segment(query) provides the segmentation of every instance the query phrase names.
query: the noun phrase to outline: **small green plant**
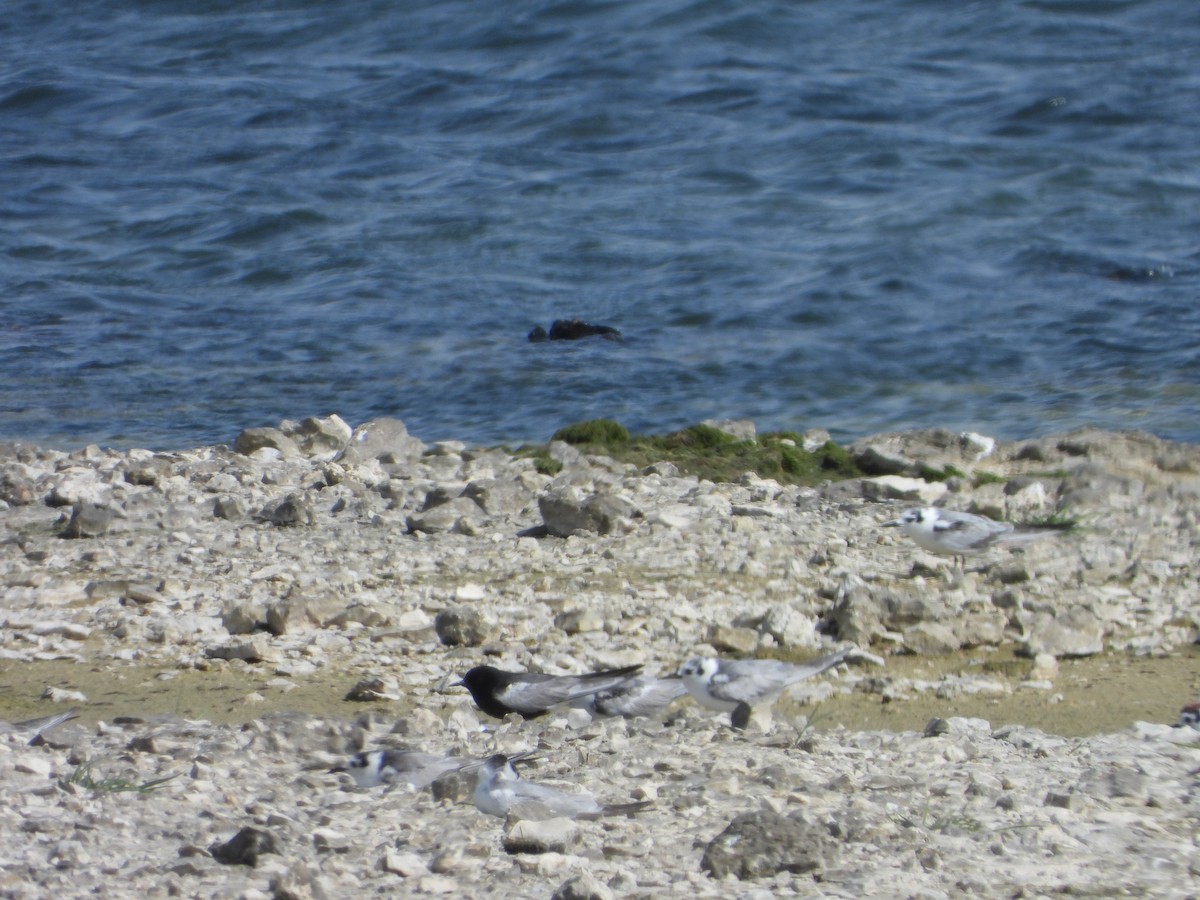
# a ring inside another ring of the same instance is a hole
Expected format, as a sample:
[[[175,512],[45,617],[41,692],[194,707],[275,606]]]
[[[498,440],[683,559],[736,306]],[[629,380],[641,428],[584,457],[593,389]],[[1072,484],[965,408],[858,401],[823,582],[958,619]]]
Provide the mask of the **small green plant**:
[[[630,435],[627,429],[615,421],[604,419],[598,419],[571,424],[560,429],[552,436],[552,440],[557,440],[574,445],[598,445],[609,448],[619,448],[629,444]]]
[[[179,773],[161,778],[138,782],[116,776],[100,778],[93,776],[93,762],[86,760],[76,767],[68,777],[60,779],[60,784],[82,787],[96,794],[130,792],[145,794],[151,793],[176,777]]]
[[[794,749],[798,747],[817,723],[824,719],[830,717],[828,713],[822,711],[822,703],[818,702],[813,707],[811,713],[804,716],[804,721],[802,725],[796,728],[796,733],[791,742],[791,747]]]
[[[1004,484],[1008,481],[1007,477],[996,473],[986,472],[978,472],[972,478],[972,486],[975,488],[990,484]]]
[[[950,478],[967,478],[966,473],[952,465],[947,465],[943,469],[939,469],[923,464],[920,469],[920,477],[924,480],[930,482],[940,482],[948,480]]]

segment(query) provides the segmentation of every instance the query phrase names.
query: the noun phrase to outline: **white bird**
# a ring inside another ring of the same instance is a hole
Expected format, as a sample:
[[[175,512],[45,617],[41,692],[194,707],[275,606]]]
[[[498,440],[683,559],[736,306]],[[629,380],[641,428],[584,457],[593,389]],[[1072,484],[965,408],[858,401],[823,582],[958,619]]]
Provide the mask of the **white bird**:
[[[676,699],[687,694],[687,689],[680,679],[675,677],[664,678],[650,675],[641,675],[612,687],[595,693],[573,704],[584,708],[595,716],[606,717],[642,717],[659,715]]]
[[[677,673],[694,699],[707,708],[730,713],[733,727],[741,730],[748,722],[753,706],[772,701],[788,686],[821,673],[849,659],[861,658],[882,664],[882,660],[849,646],[804,664],[794,664],[772,659],[724,660],[713,658],[695,658],[685,663]]]
[[[1032,528],[1015,525],[964,512],[928,507],[908,510],[897,519],[883,523],[882,527],[897,527],[919,546],[929,552],[962,560],[969,555],[980,555],[995,546],[1033,541],[1060,534],[1071,526]]]
[[[343,765],[329,769],[330,773],[348,773],[362,789],[388,784],[408,784],[419,789],[428,786],[445,773],[459,769],[469,764],[466,760],[453,756],[390,748],[364,751],[355,754]]]
[[[589,792],[569,792],[521,779],[510,758],[502,754],[496,754],[483,761],[478,774],[473,799],[477,809],[486,814],[503,818],[513,813],[524,819],[536,820],[560,817],[594,819],[602,816],[628,814],[638,811],[650,805],[650,800],[624,804],[602,804]]]

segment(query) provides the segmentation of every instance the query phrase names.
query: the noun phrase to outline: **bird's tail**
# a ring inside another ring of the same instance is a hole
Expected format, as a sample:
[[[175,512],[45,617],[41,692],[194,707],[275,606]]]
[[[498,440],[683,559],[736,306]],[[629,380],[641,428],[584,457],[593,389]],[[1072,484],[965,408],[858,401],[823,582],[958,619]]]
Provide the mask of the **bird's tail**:
[[[594,817],[604,816],[627,815],[632,815],[652,805],[652,801],[647,800],[621,804],[604,804],[601,809]],[[579,818],[586,818],[582,816]]]
[[[1011,531],[997,536],[991,543],[998,544],[1017,544],[1030,542],[1058,536],[1070,531],[1076,526],[1073,521],[1060,524],[1056,523],[1033,525],[1018,525]]]

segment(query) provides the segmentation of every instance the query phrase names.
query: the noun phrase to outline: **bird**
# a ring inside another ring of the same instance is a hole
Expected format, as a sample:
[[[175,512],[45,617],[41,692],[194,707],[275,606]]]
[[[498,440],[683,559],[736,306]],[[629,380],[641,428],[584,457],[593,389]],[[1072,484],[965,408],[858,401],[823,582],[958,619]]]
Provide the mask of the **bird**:
[[[1190,727],[1200,731],[1200,701],[1185,705],[1181,710],[1178,722],[1175,727]]]
[[[589,695],[573,703],[598,717],[622,717],[629,718],[659,715],[676,699],[687,694],[687,688],[679,678],[639,675],[612,687]]]
[[[504,671],[488,665],[477,666],[469,670],[454,686],[464,686],[469,690],[476,705],[485,714],[497,718],[503,718],[510,713],[517,713],[526,719],[536,718],[554,707],[571,703],[613,688],[633,678],[643,667],[639,664],[578,675],[559,676],[541,673],[520,673]]]
[[[589,792],[569,792],[521,779],[513,763],[513,759],[503,754],[496,754],[481,762],[473,797],[474,804],[478,810],[486,814],[503,818],[514,812],[521,818],[535,820],[562,817],[582,819],[594,819],[610,815],[632,814],[651,805],[651,801],[641,801],[623,804],[602,804]]]
[[[1032,528],[994,520],[966,512],[927,507],[910,509],[894,520],[883,523],[881,527],[898,527],[919,546],[929,552],[965,562],[965,556],[979,555],[998,545],[1027,542],[1053,536],[1068,530],[1070,526]]]
[[[771,659],[723,660],[711,657],[690,659],[680,667],[677,674],[693,698],[707,708],[730,713],[733,727],[742,730],[748,722],[753,706],[772,701],[790,685],[818,674],[849,659],[858,657],[881,661],[853,647],[847,647],[804,664],[794,664]]]
[[[417,788],[426,787],[443,774],[462,768],[468,761],[454,756],[388,748],[364,751],[353,754],[346,763],[329,769],[328,773],[348,773],[360,788],[368,788],[381,785],[405,783]]]
[[[34,743],[45,732],[65,722],[78,717],[78,712],[73,709],[51,715],[32,719],[15,722],[0,721],[0,735],[9,734],[30,734],[29,743]]]

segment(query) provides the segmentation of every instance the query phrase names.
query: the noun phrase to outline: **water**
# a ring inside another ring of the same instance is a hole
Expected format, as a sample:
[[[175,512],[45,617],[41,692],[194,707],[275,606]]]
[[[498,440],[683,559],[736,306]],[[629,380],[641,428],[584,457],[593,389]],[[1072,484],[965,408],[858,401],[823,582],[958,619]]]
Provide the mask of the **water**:
[[[955,4],[925,0],[513,0],[509,2],[107,2],[71,16],[33,1],[8,3],[0,32],[0,437],[71,447],[89,443],[174,449],[231,440],[241,428],[334,411],[353,424],[381,415],[400,416],[418,437],[487,443],[541,441],[568,422],[609,416],[637,431],[666,431],[710,417],[752,417],[762,429],[827,427],[839,440],[887,429],[938,425],[1017,439],[1089,424],[1200,441],[1200,247],[1200,5],[1193,0],[1033,0]],[[531,327],[572,316],[622,329],[626,342],[526,343]]]

